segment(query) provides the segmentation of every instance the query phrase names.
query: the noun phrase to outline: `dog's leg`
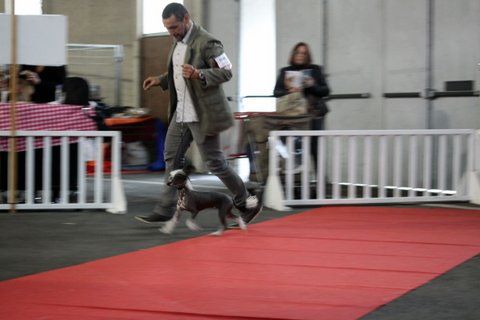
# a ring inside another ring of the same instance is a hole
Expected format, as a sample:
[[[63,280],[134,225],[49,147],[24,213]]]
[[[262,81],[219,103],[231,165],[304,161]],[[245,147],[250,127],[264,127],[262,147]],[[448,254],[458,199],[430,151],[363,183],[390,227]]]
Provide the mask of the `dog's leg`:
[[[174,230],[180,218],[181,214],[181,209],[177,208],[177,209],[173,217],[165,223],[165,225],[161,228],[159,228],[159,231],[165,234],[171,234]]]
[[[223,226],[221,227],[216,231],[210,234],[210,235],[217,236],[221,236],[223,234],[224,230]]]
[[[189,229],[193,231],[197,231],[202,230],[202,227],[200,226],[193,220],[195,215],[197,214],[192,214],[192,217],[188,217],[186,221],[186,225]]]
[[[233,206],[234,205],[229,203],[228,205],[225,205],[219,208],[219,213],[218,211],[220,221],[221,223],[220,229],[216,232],[217,235],[221,235],[225,229],[226,230],[228,228],[227,223],[227,218],[231,213],[231,211]]]
[[[233,204],[228,203],[227,205],[224,205],[220,207],[218,212],[221,225],[219,229],[215,232],[214,232],[210,234],[216,236],[221,236],[226,229],[228,229],[227,222],[227,217],[233,216],[231,211],[233,207]]]
[[[227,216],[228,218],[233,219],[237,222],[236,223],[241,230],[245,230],[247,229],[247,225],[246,224],[241,217],[242,216],[237,216],[232,213],[233,205],[232,207],[228,209]],[[225,225],[225,229],[229,229],[227,225]]]
[[[230,211],[227,216],[229,219],[233,219],[237,222],[236,223],[240,229],[245,230],[247,229],[247,225],[240,216],[237,216],[235,215]],[[228,226],[225,228],[228,229]]]
[[[246,224],[243,220],[242,217],[238,216],[237,218],[236,216],[236,220],[238,225],[241,230],[245,230],[247,229],[247,225]]]

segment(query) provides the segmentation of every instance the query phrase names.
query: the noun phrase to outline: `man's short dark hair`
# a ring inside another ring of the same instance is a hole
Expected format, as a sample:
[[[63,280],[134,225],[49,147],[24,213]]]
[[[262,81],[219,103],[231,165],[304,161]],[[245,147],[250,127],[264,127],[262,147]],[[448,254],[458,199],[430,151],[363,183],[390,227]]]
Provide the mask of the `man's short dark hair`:
[[[162,19],[167,19],[174,15],[177,19],[179,21],[183,20],[184,18],[188,13],[187,9],[181,4],[177,3],[169,3],[164,9],[162,15]]]

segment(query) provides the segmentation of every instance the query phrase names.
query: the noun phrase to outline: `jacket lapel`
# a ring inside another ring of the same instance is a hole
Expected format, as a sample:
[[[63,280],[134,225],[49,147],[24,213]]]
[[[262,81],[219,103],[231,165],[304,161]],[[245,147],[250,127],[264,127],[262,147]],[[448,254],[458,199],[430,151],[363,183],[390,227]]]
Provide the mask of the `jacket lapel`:
[[[168,55],[167,64],[167,70],[170,70],[170,68],[172,65],[172,59],[173,53],[177,44],[177,41],[174,41],[173,45],[171,47]]]
[[[191,60],[193,55],[192,56],[193,51],[193,47],[192,49],[189,45],[186,50],[184,61],[185,64],[191,64]]]
[[[197,35],[199,27],[195,24],[193,24],[192,31],[186,44],[187,44],[187,48],[185,56],[184,63],[189,64],[191,64],[191,60],[193,55],[193,50],[192,45]]]

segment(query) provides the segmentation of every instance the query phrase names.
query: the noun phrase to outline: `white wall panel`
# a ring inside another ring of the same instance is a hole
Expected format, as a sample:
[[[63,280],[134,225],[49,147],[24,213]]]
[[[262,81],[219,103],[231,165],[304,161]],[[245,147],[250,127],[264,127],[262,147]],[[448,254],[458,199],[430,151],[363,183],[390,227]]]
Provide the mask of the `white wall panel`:
[[[427,33],[427,5],[425,0],[405,0],[401,1],[391,0],[385,0],[384,24],[385,32],[385,48],[384,52],[385,68],[385,77],[384,86],[385,92],[415,92],[422,91],[425,87],[426,75]]]
[[[477,65],[480,61],[480,0],[470,0],[452,1],[446,0],[435,0],[434,17],[434,88],[439,91],[445,90],[444,81],[475,80],[475,90],[479,90],[480,74],[480,69]],[[459,98],[443,98],[435,100],[432,115],[433,128],[480,128],[480,97],[461,97]]]
[[[348,0],[342,1],[329,1],[328,8],[329,21],[328,46],[328,57],[327,64],[329,72],[328,80],[333,94],[364,93],[371,93],[374,97],[370,99],[336,100],[328,102],[332,110],[327,117],[327,129],[365,129],[382,128],[383,116],[381,108],[381,101],[378,97],[382,88],[382,51],[381,40],[383,36],[382,23],[383,0],[366,0],[362,1]]]
[[[455,98],[449,97],[435,100],[432,115],[433,128],[444,129],[480,129],[480,97],[461,97]]]
[[[434,47],[435,89],[440,90],[444,89],[443,82],[449,80],[477,80],[477,87],[478,89],[479,69],[477,66],[480,56],[480,0],[462,0],[458,1],[444,0],[435,0],[434,5]]]
[[[383,93],[423,92],[426,86],[427,56],[427,0],[406,0],[402,1],[390,0],[385,0],[384,21],[385,36],[384,41],[384,52]],[[387,98],[382,101],[385,117],[385,128],[392,129],[416,129],[425,128],[427,121],[427,101],[422,98],[410,98],[406,99],[392,98]]]
[[[239,5],[238,1],[210,0],[207,8],[208,12],[206,16],[207,20],[203,24],[205,28],[222,42],[225,50],[233,66],[232,70],[233,74],[233,78],[227,83],[223,84],[223,88],[227,96],[238,96],[239,65],[239,33],[240,19]]]

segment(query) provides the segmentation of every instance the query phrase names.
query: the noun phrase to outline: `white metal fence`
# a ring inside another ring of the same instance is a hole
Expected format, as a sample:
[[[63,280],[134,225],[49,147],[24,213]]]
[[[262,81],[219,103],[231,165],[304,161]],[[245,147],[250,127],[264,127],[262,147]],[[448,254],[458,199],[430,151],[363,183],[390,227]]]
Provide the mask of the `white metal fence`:
[[[397,130],[325,131],[271,131],[269,139],[269,173],[265,193],[265,205],[278,210],[284,210],[290,205],[314,205],[337,204],[424,202],[443,201],[472,201],[474,191],[479,189],[478,178],[478,159],[475,161],[475,150],[478,146],[478,138],[473,130]],[[316,147],[317,162],[313,163],[310,149]]]
[[[22,145],[25,161],[24,165],[25,181],[19,181],[25,187],[17,193],[15,208],[19,210],[28,209],[104,209],[113,213],[124,213],[126,209],[126,202],[120,174],[121,162],[120,149],[121,133],[116,131],[16,131],[16,143]],[[109,143],[111,150],[111,173],[104,172],[104,143]],[[90,153],[94,158],[94,173],[89,177],[87,173],[86,164],[87,157],[84,150],[91,149]],[[0,210],[9,210],[12,205],[7,203],[6,190],[3,190],[3,195],[0,199]],[[57,198],[52,194],[52,179],[58,179],[60,183]],[[59,144],[59,160],[53,161],[52,150],[55,144]],[[41,151],[42,167],[35,163],[38,159],[36,151],[41,144]],[[35,177],[39,177],[39,170],[41,170],[41,190],[36,190]],[[0,141],[9,139],[10,131],[0,131]],[[76,177],[76,184],[72,186],[70,172],[75,165]],[[72,158],[71,145],[78,145],[76,159]],[[59,172],[60,177],[55,177],[55,172]],[[105,179],[107,175],[111,176],[109,180]]]

